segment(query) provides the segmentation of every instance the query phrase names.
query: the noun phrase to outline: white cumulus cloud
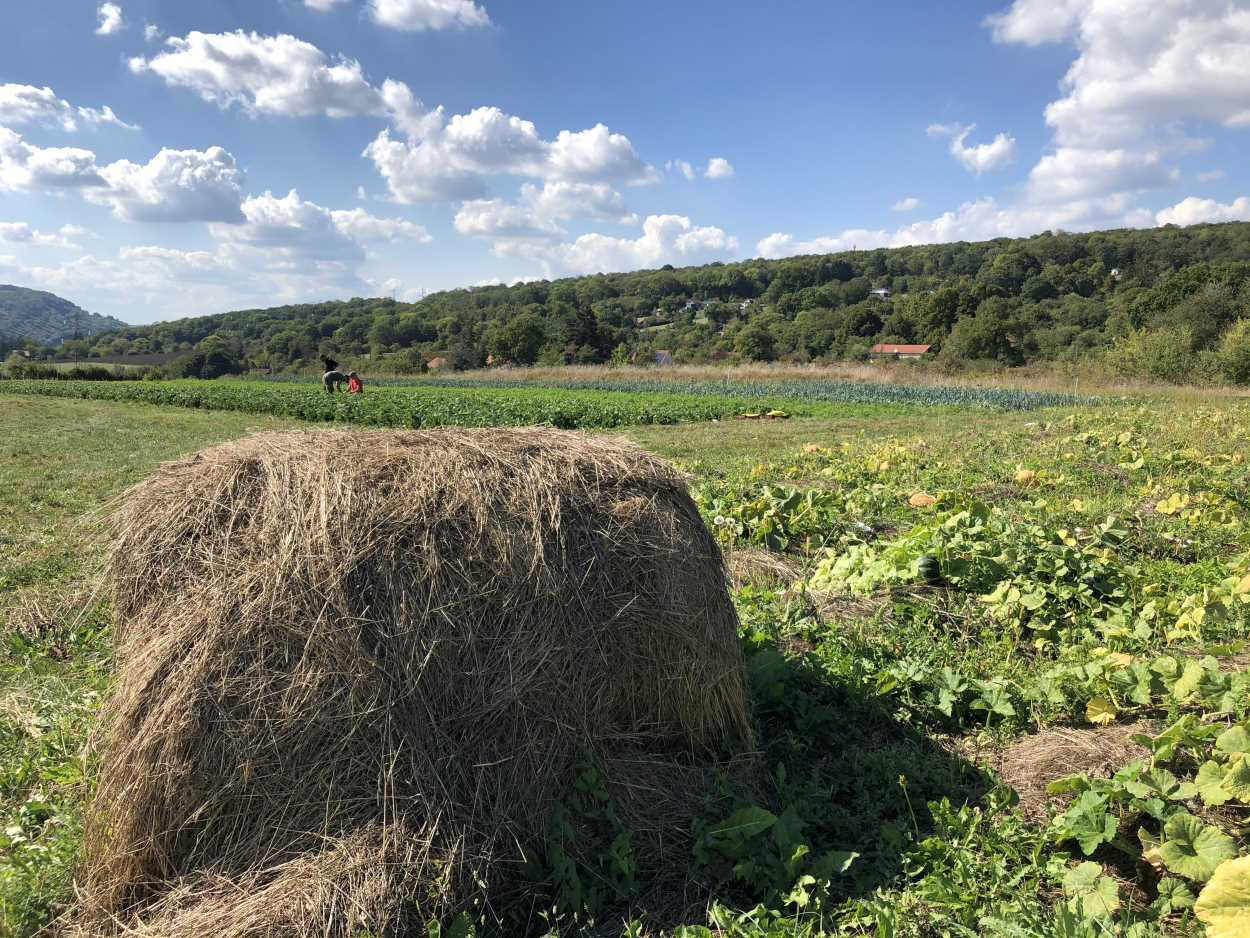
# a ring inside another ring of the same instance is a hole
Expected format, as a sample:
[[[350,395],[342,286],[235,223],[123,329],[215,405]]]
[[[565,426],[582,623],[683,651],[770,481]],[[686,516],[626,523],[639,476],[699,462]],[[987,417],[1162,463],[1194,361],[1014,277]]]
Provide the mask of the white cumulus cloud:
[[[531,204],[510,203],[500,199],[478,199],[465,201],[454,218],[454,227],[459,233],[472,237],[487,239],[553,238],[565,234],[564,230],[553,217],[539,214]]]
[[[1117,227],[1141,227],[1153,224],[1152,213],[1136,207],[1130,193],[1106,197],[1082,199],[1051,205],[1033,205],[1026,203],[1003,205],[988,197],[964,204],[935,218],[920,220],[892,230],[848,229],[836,234],[801,241],[786,233],[775,233],[759,241],[755,247],[759,256],[774,258],[805,254],[960,241],[978,241],[1001,237],[1019,237],[1045,230],[1088,230]]]
[[[520,257],[539,262],[547,274],[622,271],[659,266],[665,263],[680,265],[702,264],[731,257],[738,249],[737,239],[714,226],[697,227],[684,215],[650,215],[643,222],[643,234],[635,239],[610,237],[597,233],[585,234],[570,242],[548,243],[533,240],[497,241],[493,249],[495,254],[502,257]]]
[[[244,200],[240,208],[246,222],[239,225],[213,224],[210,229],[228,255],[244,252],[266,256],[265,264],[273,265],[281,259],[301,265],[329,262],[356,264],[365,259],[365,246],[369,244],[408,240],[427,242],[432,240],[425,228],[402,219],[378,218],[361,209],[333,210],[302,199],[293,188],[281,199],[268,192]]]
[[[895,203],[891,206],[891,210],[897,212],[906,212],[911,211],[918,207],[921,203],[920,199],[916,197],[907,197]]]
[[[638,224],[638,215],[628,212],[622,195],[606,184],[556,181],[546,183],[541,189],[530,183],[522,184],[519,201],[512,203],[498,199],[467,200],[454,218],[454,225],[458,232],[474,237],[489,239],[542,238],[551,239],[563,236],[565,232],[558,222],[565,219],[583,218],[612,221],[624,224]]]
[[[686,180],[694,180],[697,174],[692,164],[684,160],[670,160],[665,163],[666,170],[680,172]]]
[[[100,3],[97,9],[98,25],[95,31],[96,35],[110,35],[119,32],[123,26],[122,9],[117,5],[110,2]]]
[[[195,315],[248,305],[266,306],[346,295],[371,295],[377,283],[361,276],[360,265],[367,260],[369,245],[406,240],[420,243],[431,240],[424,228],[402,219],[375,217],[359,209],[335,210],[302,200],[294,190],[279,199],[268,192],[242,201],[240,224],[211,223],[207,228],[217,241],[215,249],[186,251],[154,244],[122,247],[113,258],[85,255],[57,266],[15,266],[23,281],[57,292],[89,297],[94,308],[141,310],[150,318]]]
[[[77,131],[79,119],[90,125],[110,124],[126,129],[134,130],[138,128],[123,121],[107,106],[98,109],[87,107],[74,107],[54,93],[51,88],[12,83],[0,84],[0,123],[9,124],[37,123],[59,127],[67,131]]]
[[[96,166],[94,152],[85,149],[62,147],[42,148],[25,143],[19,134],[5,127],[0,127],[0,190],[39,192],[68,188],[101,187],[105,182]]]
[[[533,206],[540,214],[559,219],[591,219],[611,221],[631,225],[639,223],[638,216],[628,211],[623,196],[606,183],[592,183],[557,180],[546,182],[541,189],[530,183],[523,184],[521,188],[521,200]]]
[[[711,179],[720,179],[729,178],[735,175],[735,170],[728,160],[722,157],[714,157],[709,160],[704,173],[705,177]]]
[[[46,246],[69,247],[74,246],[69,239],[71,232],[66,230],[71,226],[64,226],[58,234],[46,234],[39,231],[26,222],[0,222],[0,241],[29,246]]]
[[[1197,182],[1202,183],[1217,181],[1226,177],[1226,172],[1222,169],[1217,169],[1197,174],[1195,178]]]
[[[397,140],[385,129],[365,149],[363,155],[370,159],[386,182],[393,198],[404,203],[482,199],[486,194],[486,175],[504,174],[535,177],[549,181],[641,183],[655,181],[655,171],[639,156],[628,139],[600,124],[583,132],[560,131],[554,142],[542,139],[532,122],[507,114],[495,107],[480,107],[466,114],[454,115],[443,124],[441,110],[425,114],[422,140]]]
[[[656,181],[656,172],[638,154],[628,138],[600,123],[581,131],[561,130],[554,139],[543,139],[532,122],[487,105],[448,117],[441,107],[428,109],[405,83],[388,78],[376,87],[365,78],[360,62],[343,57],[331,58],[315,46],[290,35],[265,36],[240,30],[228,33],[193,32],[166,40],[165,49],[151,58],[137,57],[129,61],[133,72],[158,74],[169,85],[190,88],[204,99],[225,109],[235,105],[252,114],[388,117],[393,127],[382,130],[363,151],[389,186],[390,197],[402,203],[480,199],[487,195],[486,177],[500,174],[528,176],[550,181],[633,184]],[[451,6],[441,1],[410,6],[450,13]]]
[[[989,143],[967,146],[963,143],[975,128],[975,124],[966,125],[950,124],[930,124],[926,131],[929,136],[951,136],[949,151],[954,158],[969,171],[980,177],[983,173],[1003,168],[1013,161],[1016,151],[1016,143],[1013,137],[1001,132]]]
[[[548,178],[578,181],[612,181],[637,184],[655,182],[658,178],[653,168],[642,160],[627,137],[618,133],[612,133],[604,124],[600,123],[591,128],[577,132],[562,130],[550,147],[542,175]]]
[[[1250,9],[1243,0],[1161,0],[1151,3],[1132,3],[1122,0],[1017,0],[1010,7],[988,19],[996,41],[1032,44],[1072,40],[1079,53],[1061,83],[1065,95],[1047,106],[1045,116],[1062,146],[1111,147],[1132,143],[1152,127],[1202,119],[1229,127],[1250,127],[1250,82],[1246,81],[1246,62],[1250,60]]]
[[[486,26],[491,23],[484,8],[470,0],[368,0],[369,13],[374,22],[391,28],[408,31],[423,31]]]
[[[990,27],[995,41],[1006,43],[1021,43],[1032,46],[1062,40],[1076,27],[1091,5],[1091,0],[1049,0],[1045,2],[1014,2],[1010,8],[986,17],[985,24]]]
[[[196,31],[166,40],[166,49],[149,59],[134,57],[129,63],[132,72],[152,72],[174,86],[186,87],[198,93],[202,99],[224,108],[236,105],[253,114],[274,114],[286,116],[326,115],[332,117],[386,114],[387,106],[382,94],[364,78],[360,62],[342,57],[331,59],[315,46],[290,35],[265,36],[240,30],[229,33],[210,34]]]
[[[161,30],[156,26],[152,24],[146,24],[144,28],[144,37],[146,41],[151,42],[158,40],[161,36]]]
[[[146,164],[140,165],[127,160],[119,160],[102,168],[99,173],[107,183],[107,188],[88,190],[85,194],[88,200],[111,207],[119,219],[135,222],[244,221],[241,209],[243,173],[237,166],[233,155],[220,147],[211,147],[204,151],[163,149]]]
[[[1159,152],[1120,148],[1107,150],[1060,147],[1054,153],[1043,156],[1030,172],[1025,189],[1029,201],[1036,203],[1057,203],[1115,193],[1134,193],[1168,186],[1180,181],[1179,171],[1164,165]]]
[[[1205,222],[1250,221],[1250,197],[1243,196],[1226,205],[1211,199],[1202,199],[1191,196],[1172,206],[1156,213],[1155,220],[1158,225],[1173,224],[1183,226]]]
[[[370,159],[386,183],[392,198],[401,203],[408,204],[481,198],[486,195],[485,180],[478,174],[451,164],[443,158],[443,152],[437,145],[415,144],[392,138],[388,130],[384,130],[365,148],[362,155]]]
[[[304,6],[323,12],[331,10],[337,3],[347,2],[347,0],[304,0]]]
[[[404,219],[386,218],[377,217],[359,208],[345,210],[330,210],[330,216],[336,230],[360,244],[392,242],[402,240],[411,240],[421,243],[430,242],[432,238],[424,226],[418,225]],[[244,210],[246,214],[248,204],[244,203]]]

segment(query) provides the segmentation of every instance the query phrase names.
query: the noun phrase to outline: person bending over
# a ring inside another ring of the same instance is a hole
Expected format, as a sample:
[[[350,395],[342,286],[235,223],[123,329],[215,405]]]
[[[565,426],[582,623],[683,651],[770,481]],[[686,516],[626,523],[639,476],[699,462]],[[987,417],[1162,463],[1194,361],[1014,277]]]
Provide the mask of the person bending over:
[[[323,376],[323,384],[327,393],[334,393],[337,387],[341,388],[341,386],[349,381],[348,376],[336,370],[329,370]]]

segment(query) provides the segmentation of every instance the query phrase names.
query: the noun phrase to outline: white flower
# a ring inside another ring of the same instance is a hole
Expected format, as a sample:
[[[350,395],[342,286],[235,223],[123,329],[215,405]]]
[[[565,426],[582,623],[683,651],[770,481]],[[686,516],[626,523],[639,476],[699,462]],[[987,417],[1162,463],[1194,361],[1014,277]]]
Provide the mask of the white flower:
[[[716,515],[713,520],[713,524],[716,526],[723,526],[726,522],[726,518],[721,515]]]

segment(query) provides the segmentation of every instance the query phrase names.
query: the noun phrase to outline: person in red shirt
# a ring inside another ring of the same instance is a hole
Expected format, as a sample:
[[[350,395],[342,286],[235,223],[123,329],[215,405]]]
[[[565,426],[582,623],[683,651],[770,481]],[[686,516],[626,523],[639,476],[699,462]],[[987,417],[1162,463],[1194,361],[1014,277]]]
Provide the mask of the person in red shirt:
[[[347,393],[363,393],[363,384],[361,379],[357,372],[353,371],[348,374],[348,382]]]

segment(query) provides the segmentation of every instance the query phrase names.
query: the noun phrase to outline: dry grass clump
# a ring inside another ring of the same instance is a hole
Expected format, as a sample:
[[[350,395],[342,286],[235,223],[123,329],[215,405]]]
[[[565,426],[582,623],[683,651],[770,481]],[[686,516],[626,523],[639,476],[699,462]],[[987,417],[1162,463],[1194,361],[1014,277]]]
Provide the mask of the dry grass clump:
[[[1131,739],[1131,735],[1150,729],[1137,722],[1102,726],[1050,728],[1022,738],[1002,751],[996,767],[1003,782],[1015,789],[1019,797],[1021,810],[1029,819],[1040,822],[1047,818],[1046,805],[1055,797],[1048,794],[1046,787],[1055,780],[1080,773],[1096,778],[1108,778],[1130,761],[1147,756],[1149,751]]]
[[[793,583],[802,576],[804,566],[801,559],[759,548],[743,548],[729,551],[726,558],[731,583],[736,587],[746,584],[767,588],[775,588]]]
[[[658,868],[689,830],[689,814],[708,790],[709,768],[751,746],[743,662],[719,552],[674,469],[629,445],[538,428],[407,432],[288,431],[255,435],[170,464],[130,491],[118,514],[110,573],[117,617],[121,676],[87,831],[87,856],[73,931],[176,936],[401,934],[480,902],[497,912],[528,889],[524,861],[542,861],[554,811],[572,789],[579,759],[590,759],[628,828],[640,868]],[[603,848],[587,836],[563,845],[571,854]]]

